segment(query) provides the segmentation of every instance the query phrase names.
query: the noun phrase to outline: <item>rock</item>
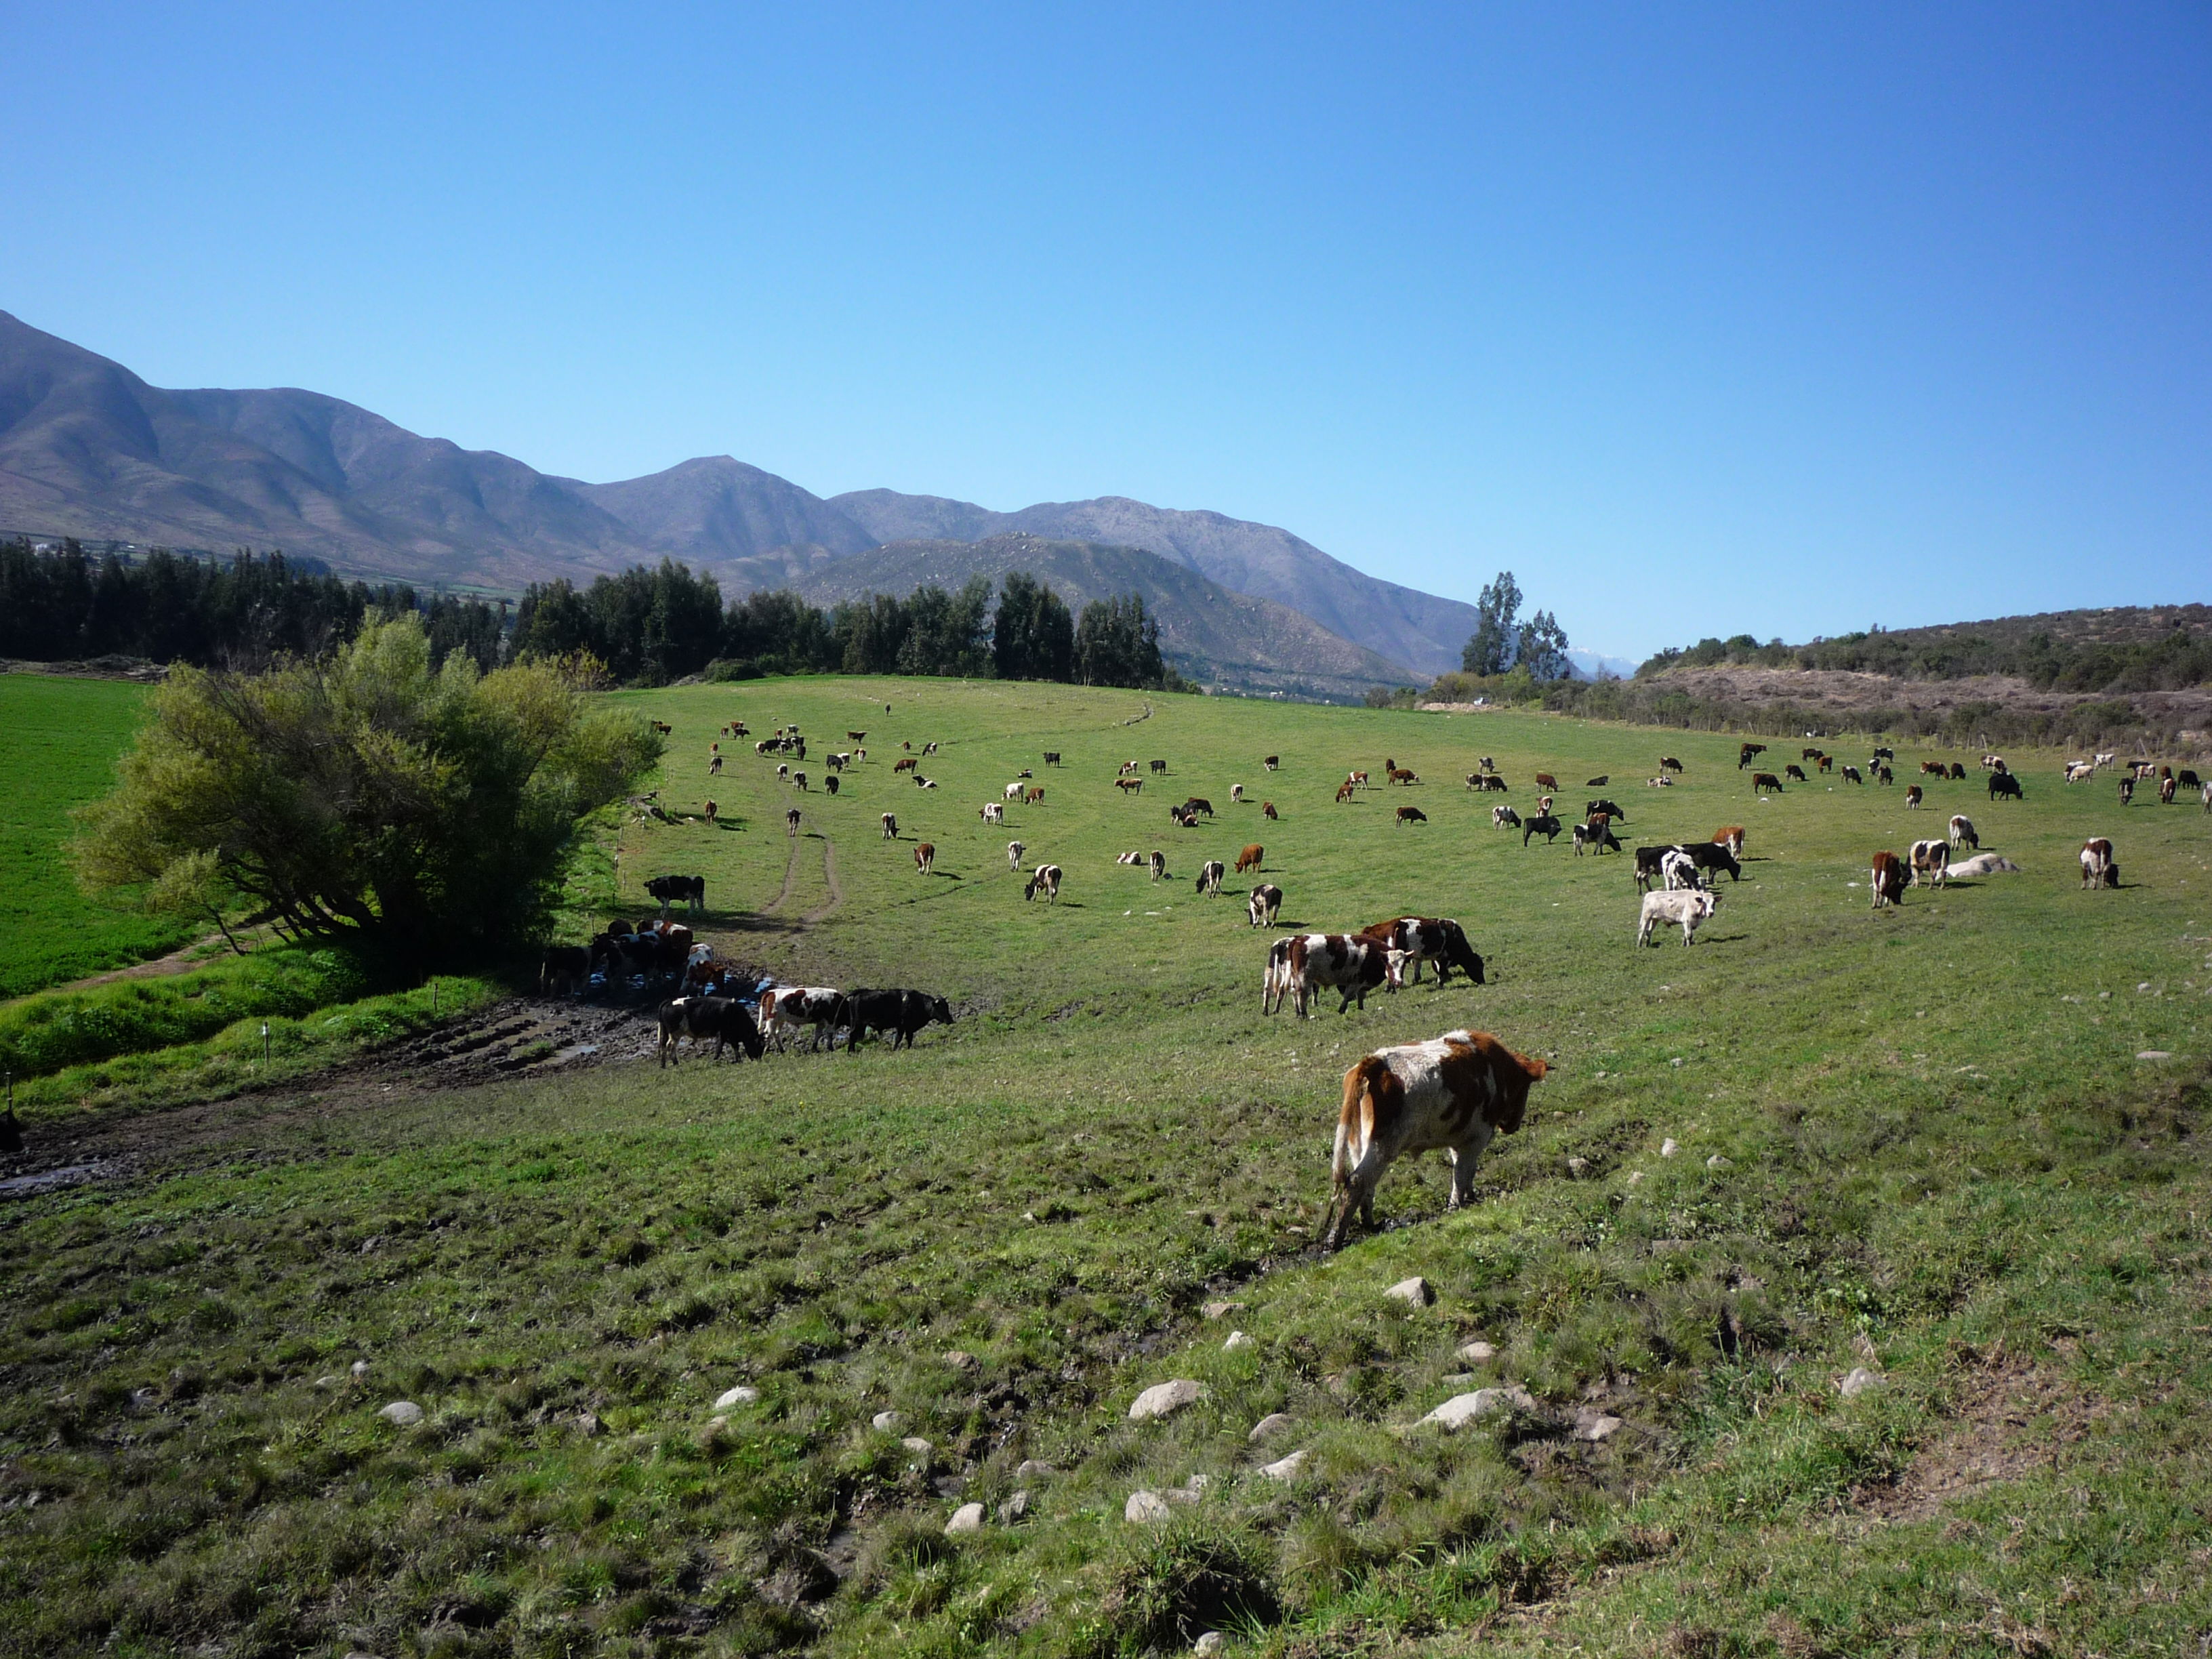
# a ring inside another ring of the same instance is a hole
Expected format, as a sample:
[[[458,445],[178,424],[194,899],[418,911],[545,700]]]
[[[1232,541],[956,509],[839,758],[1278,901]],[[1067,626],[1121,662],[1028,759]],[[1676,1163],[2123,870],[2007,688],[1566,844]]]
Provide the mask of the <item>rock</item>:
[[[1462,1372],[1446,1375],[1440,1379],[1445,1387],[1463,1388],[1478,1381],[1474,1372]]]
[[[397,1426],[410,1426],[420,1423],[425,1416],[422,1408],[416,1403],[406,1401],[398,1401],[388,1404],[378,1413],[380,1418]]]
[[[1865,1367],[1856,1367],[1846,1375],[1838,1385],[1840,1394],[1847,1399],[1880,1386],[1883,1379],[1880,1374]]]
[[[1434,1291],[1425,1278],[1417,1275],[1401,1281],[1389,1287],[1384,1293],[1387,1297],[1402,1301],[1411,1306],[1424,1308],[1432,1305],[1436,1299]]]
[[[1030,1502],[1030,1494],[1027,1489],[1018,1489],[1009,1495],[1001,1504],[1000,1509],[1000,1520],[1005,1523],[1017,1522],[1025,1516]]]
[[[1680,1068],[1686,1063],[1683,1057],[1674,1057],[1670,1060],[1669,1064],[1672,1068]]]
[[[350,1365],[349,1373],[355,1379],[361,1379],[366,1376],[369,1368],[366,1360],[357,1360]]]
[[[2138,982],[2136,988],[2138,993],[2145,993],[2152,990],[2152,982],[2148,981]]]
[[[579,1432],[586,1437],[592,1437],[601,1432],[602,1424],[595,1414],[588,1411],[578,1411],[571,1420]]]
[[[1223,1633],[1218,1631],[1208,1631],[1200,1634],[1194,1644],[1192,1650],[1194,1655],[1208,1656],[1218,1653],[1222,1650],[1225,1639]]]
[[[1566,1168],[1571,1175],[1579,1177],[1586,1173],[1589,1167],[1588,1159],[1580,1156],[1573,1156],[1566,1160]]]
[[[1717,1171],[1724,1170],[1732,1167],[1732,1161],[1722,1155],[1717,1153],[1706,1159],[1705,1167],[1710,1170]]]
[[[1201,1472],[1189,1476],[1185,1484],[1185,1490],[1190,1499],[1194,1500],[1203,1494],[1211,1484],[1209,1477]],[[1168,1494],[1171,1498],[1174,1494]]]
[[[872,1428],[878,1432],[890,1432],[897,1427],[901,1419],[896,1411],[886,1410],[875,1414],[871,1420]]]
[[[1310,1455],[1308,1449],[1300,1449],[1275,1462],[1262,1466],[1261,1472],[1269,1479],[1278,1481],[1287,1481],[1296,1478]]]
[[[1473,1419],[1510,1410],[1534,1411],[1536,1403],[1525,1389],[1516,1384],[1483,1389],[1453,1397],[1420,1419],[1425,1423],[1435,1423],[1450,1431]]]
[[[1492,1344],[1483,1340],[1473,1340],[1461,1346],[1457,1352],[1459,1358],[1472,1364],[1486,1364],[1494,1361],[1498,1352]]]
[[[341,1386],[344,1379],[338,1375],[333,1374],[315,1378],[314,1386],[319,1389],[331,1389]]]
[[[945,1530],[949,1534],[973,1534],[981,1531],[984,1522],[984,1506],[979,1502],[970,1502],[959,1507],[947,1522]]]
[[[1017,1478],[1035,1479],[1050,1475],[1057,1472],[1054,1467],[1047,1462],[1029,1458],[1019,1464],[1015,1472]]]
[[[744,1385],[738,1385],[729,1389],[717,1398],[714,1403],[714,1410],[726,1410],[737,1406],[755,1403],[760,1397],[757,1389]]]
[[[1176,1379],[1151,1387],[1142,1391],[1129,1407],[1129,1420],[1137,1421],[1164,1417],[1200,1399],[1205,1392],[1203,1386],[1194,1379]]]
[[[944,1362],[956,1370],[967,1372],[977,1370],[978,1362],[975,1355],[965,1351],[956,1350],[947,1352],[942,1356]]]
[[[933,1449],[933,1443],[925,1438],[919,1437],[908,1437],[902,1439],[900,1443],[903,1449],[915,1456],[926,1459]]]
[[[1255,1340],[1246,1333],[1240,1330],[1231,1332],[1224,1343],[1224,1351],[1234,1352],[1249,1349],[1256,1346]]]
[[[1274,1413],[1263,1417],[1252,1429],[1248,1435],[1248,1441],[1254,1443],[1261,1442],[1293,1425],[1295,1420],[1290,1413]]]
[[[1678,1142],[1670,1137],[1663,1140],[1659,1154],[1663,1158],[1672,1158],[1677,1155],[1680,1149]]]
[[[2137,1052],[2136,1058],[2140,1061],[2160,1061],[2171,1059],[2172,1054],[2168,1051],[2149,1049]]]
[[[1135,1524],[1157,1523],[1170,1519],[1171,1511],[1168,1503],[1158,1493],[1146,1489],[1131,1492],[1125,1504],[1124,1515],[1126,1522]]]
[[[1632,1172],[1627,1178],[1628,1184],[1632,1186],[1638,1184],[1644,1179],[1644,1173],[1641,1170]]]
[[[1624,1419],[1613,1415],[1595,1412],[1585,1412],[1578,1414],[1574,1431],[1575,1437],[1587,1442],[1598,1443],[1609,1438],[1625,1425]]]
[[[1224,1300],[1206,1302],[1202,1308],[1203,1317],[1209,1322],[1219,1320],[1233,1312],[1245,1310],[1248,1304],[1240,1301]]]

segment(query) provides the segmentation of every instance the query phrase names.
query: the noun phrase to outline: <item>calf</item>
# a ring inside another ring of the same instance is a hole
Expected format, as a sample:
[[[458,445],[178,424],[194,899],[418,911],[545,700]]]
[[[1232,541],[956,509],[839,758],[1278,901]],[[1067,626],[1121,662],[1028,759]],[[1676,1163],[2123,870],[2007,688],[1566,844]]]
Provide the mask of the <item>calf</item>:
[[[1163,759],[1152,759],[1149,763],[1151,772],[1154,775],[1164,775],[1168,769],[1168,763]]]
[[[1528,1091],[1548,1070],[1543,1059],[1516,1054],[1490,1034],[1460,1030],[1426,1042],[1387,1048],[1365,1055],[1347,1071],[1332,1160],[1332,1194],[1324,1218],[1326,1247],[1340,1249],[1355,1210],[1369,1231],[1374,1227],[1372,1200],[1380,1179],[1395,1159],[1429,1150],[1443,1150],[1453,1163],[1449,1207],[1455,1209],[1471,1200],[1478,1158],[1498,1133],[1515,1133],[1524,1121]]]
[[[2112,843],[2108,838],[2099,837],[2085,842],[2079,855],[2084,890],[2104,886],[2118,887],[2118,881]]]
[[[809,787],[807,773],[801,771],[792,774],[792,781],[795,787],[802,792],[806,792]]]
[[[1875,769],[1875,775],[1879,784],[1885,787],[1893,786],[1894,780],[1893,771],[1889,765],[1884,764]]]
[[[1382,941],[1358,934],[1311,933],[1292,936],[1288,954],[1289,988],[1295,1015],[1309,1017],[1309,1006],[1324,989],[1335,988],[1340,994],[1340,1014],[1348,1012],[1356,1001],[1364,1012],[1365,994],[1391,979],[1389,949]]]
[[[548,946],[542,956],[538,988],[541,995],[551,995],[562,994],[580,994],[588,988],[592,957],[588,946]]]
[[[1230,797],[1233,804],[1243,803],[1244,799],[1244,785],[1236,784],[1231,786]]]
[[[734,999],[717,997],[681,997],[663,1004],[659,1012],[658,1061],[661,1068],[678,1062],[678,1042],[686,1036],[698,1044],[712,1038],[715,1043],[712,1059],[720,1059],[725,1046],[735,1045],[745,1058],[758,1060],[763,1053],[763,1041],[750,1015]]]
[[[886,811],[881,815],[881,821],[883,838],[896,840],[899,834],[897,822],[895,814]]]
[[[1993,802],[2001,797],[2024,800],[2024,791],[2017,776],[2008,772],[2001,773],[1992,772],[1987,781],[1988,799]]]
[[[1764,752],[1767,745],[1746,742],[1740,746],[1739,759],[1739,770],[1746,769],[1757,754]]]
[[[1043,763],[1057,768],[1062,765],[1061,751],[1043,751]]]
[[[1140,793],[1143,785],[1141,779],[1132,776],[1126,776],[1116,779],[1116,787],[1127,794]]]
[[[810,1050],[818,1053],[826,1038],[833,1042],[843,994],[835,988],[778,988],[763,994],[761,1001],[761,1024],[781,1053],[787,1048],[787,1037],[798,1036],[806,1025],[814,1028]]]
[[[1555,840],[1564,829],[1559,818],[1550,813],[1539,813],[1522,820],[1524,850],[1532,836],[1541,833],[1547,839],[1548,844]]]
[[[980,815],[985,824],[1004,824],[1004,807],[1002,802],[988,802],[980,809]]]
[[[1534,775],[1534,782],[1537,787],[1544,789],[1555,791],[1560,787],[1556,778],[1553,775],[1540,772]]]
[[[1655,927],[1666,922],[1680,925],[1685,946],[1691,945],[1695,929],[1716,911],[1719,895],[1705,890],[1645,892],[1641,902],[1637,944],[1641,946],[1649,943]]]
[[[1401,826],[1412,823],[1426,823],[1426,816],[1420,809],[1412,806],[1400,806],[1395,812],[1395,823]]]
[[[1834,763],[1832,756],[1822,754],[1817,758],[1816,769],[1822,774],[1828,774],[1833,771]]]
[[[1025,844],[1016,839],[1007,844],[1010,869],[1017,872],[1020,872],[1023,858],[1026,850]]]
[[[684,902],[695,916],[704,909],[704,878],[697,875],[663,875],[645,882],[645,890],[659,902],[663,918],[666,917],[672,903]]]
[[[1155,849],[1149,856],[1148,863],[1151,880],[1158,883],[1166,876],[1166,862],[1164,853]]]
[[[1944,884],[1948,872],[1949,842],[1944,840],[1923,840],[1914,842],[1908,851],[1911,871],[1908,885],[1911,885],[1927,884],[1940,888]]]
[[[1272,800],[1262,801],[1262,811],[1264,818],[1270,821],[1279,821],[1279,816]]]
[[[1588,823],[1579,823],[1573,826],[1571,832],[1574,851],[1578,857],[1585,847],[1592,848],[1594,854],[1600,854],[1607,848],[1618,852],[1623,850],[1621,843],[1613,836],[1606,821],[1601,817]]]
[[[1841,775],[1845,781],[1856,785],[1863,786],[1863,779],[1859,769],[1854,766],[1847,765],[1842,769]]]
[[[1334,800],[1336,804],[1341,804],[1354,798],[1357,787],[1352,781],[1348,780],[1339,786],[1335,793]]]
[[[933,873],[934,855],[936,850],[933,842],[924,841],[918,843],[914,849],[913,855],[918,873],[927,875]]]
[[[916,1032],[930,1023],[953,1024],[953,1017],[945,999],[908,989],[855,989],[846,992],[842,999],[836,1023],[851,1030],[848,1042],[848,1054],[856,1054],[870,1029],[892,1032],[890,1046],[895,1050],[902,1042],[912,1048]]]
[[[1409,982],[1418,982],[1422,963],[1434,963],[1439,986],[1449,982],[1450,970],[1456,966],[1475,985],[1486,983],[1483,959],[1473,951],[1461,924],[1453,919],[1402,916],[1373,924],[1362,931],[1365,936],[1380,939],[1410,964]]]
[[[1816,760],[1822,751],[1816,746],[1808,746],[1801,749],[1801,760]]]
[[[826,777],[824,781],[825,791],[834,797],[839,793],[841,787],[839,776],[833,775]]]
[[[2177,781],[2171,775],[2160,778],[2159,785],[2159,798],[2161,804],[2171,805],[2175,801],[2177,791]]]
[[[2122,776],[2118,782],[2118,802],[2124,807],[2131,805],[2135,780],[2129,776]]]
[[[1905,805],[1908,810],[1918,809],[1924,797],[1922,787],[1917,783],[1908,787],[1905,797]]]
[[[1950,817],[1948,823],[1948,837],[1950,844],[1954,848],[1963,846],[1978,849],[1978,837],[1975,827],[1970,820],[1962,815],[1954,815]]]
[[[1651,787],[1671,787],[1674,781],[1669,776],[1662,774],[1655,775],[1645,780],[1646,786]]]
[[[1662,756],[1659,762],[1662,772],[1680,773],[1686,770],[1679,758]]]
[[[1873,908],[1877,909],[1899,903],[1907,883],[1907,873],[1904,864],[1895,854],[1884,850],[1874,854],[1870,865],[1870,886],[1873,891]]]
[[[1279,758],[1278,755],[1269,755],[1263,757],[1263,768],[1271,773],[1279,769]]]
[[[1618,805],[1608,799],[1601,798],[1589,800],[1586,805],[1585,814],[1586,820],[1602,813],[1613,821],[1625,822],[1627,816]]]
[[[1708,884],[1694,856],[1687,848],[1676,847],[1667,850],[1660,860],[1662,889],[1669,891],[1697,890]]]
[[[1271,926],[1275,923],[1283,899],[1282,890],[1275,884],[1264,884],[1252,888],[1248,901],[1248,909],[1252,927]]]
[[[1609,775],[1601,775],[1586,780],[1585,787],[1604,787],[1609,783]]]
[[[1045,788],[1040,785],[1025,789],[1023,798],[1023,805],[1040,805],[1045,797]]]
[[[1033,900],[1039,891],[1045,892],[1049,904],[1055,904],[1063,877],[1061,867],[1053,863],[1039,866],[1025,886],[1024,894],[1025,900]]]
[[[1753,780],[1755,795],[1771,790],[1777,793],[1783,793],[1783,785],[1781,780],[1772,774],[1765,772],[1755,772]]]
[[[1212,860],[1205,863],[1196,881],[1196,891],[1201,895],[1218,896],[1223,880],[1226,873],[1226,867],[1221,860]]]
[[[1019,801],[1023,796],[1025,786],[1017,781],[1006,785],[1002,791],[1002,801]]]
[[[786,816],[787,833],[788,836],[795,836],[799,832],[802,820],[801,810],[794,806],[787,810]]]
[[[1522,821],[1520,816],[1515,809],[1509,805],[1498,805],[1492,808],[1493,828],[1519,827]]]
[[[1197,816],[1202,816],[1209,818],[1214,816],[1214,810],[1207,799],[1194,796],[1187,799],[1183,805],[1185,811]]]
[[[1124,866],[1142,866],[1146,861],[1146,854],[1140,851],[1131,851],[1116,856],[1117,864]]]
[[[1785,765],[1785,776],[1791,781],[1802,783],[1808,781],[1807,775],[1800,766],[1795,763]]]
[[[1248,872],[1258,872],[1262,866],[1264,849],[1261,844],[1249,844],[1243,849],[1235,863],[1235,872],[1240,875]]]
[[[1950,763],[1946,775],[1950,781],[1965,781],[1967,775],[1962,763],[1954,762]]]
[[[908,755],[896,762],[894,767],[894,775],[915,771],[918,767],[918,758]]]

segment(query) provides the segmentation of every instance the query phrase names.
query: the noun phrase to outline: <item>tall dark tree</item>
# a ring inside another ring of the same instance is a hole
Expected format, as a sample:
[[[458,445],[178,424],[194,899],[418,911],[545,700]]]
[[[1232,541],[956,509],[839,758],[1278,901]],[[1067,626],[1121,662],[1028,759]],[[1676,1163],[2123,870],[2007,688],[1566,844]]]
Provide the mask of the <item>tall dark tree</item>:
[[[1517,630],[1515,650],[1515,661],[1539,682],[1565,679],[1571,676],[1571,660],[1568,655],[1569,643],[1566,635],[1552,612],[1540,610]]]
[[[908,627],[896,659],[896,672],[915,675],[979,676],[989,672],[988,618],[991,589],[988,579],[979,574],[971,578],[957,594],[929,584],[916,589],[906,602]]]
[[[1075,629],[1075,649],[1078,678],[1084,684],[1139,688],[1161,686],[1168,675],[1158,642],[1158,623],[1147,616],[1141,596],[1133,593],[1087,604]]]
[[[1075,621],[1066,605],[1052,589],[1025,573],[1013,572],[1005,577],[994,623],[993,646],[997,674],[1003,679],[1066,681],[1073,675],[1075,662]]]
[[[1516,624],[1522,594],[1511,572],[1501,571],[1492,583],[1484,586],[1478,601],[1478,624],[1463,650],[1462,670],[1469,674],[1492,675],[1502,673],[1512,665],[1517,637]]]

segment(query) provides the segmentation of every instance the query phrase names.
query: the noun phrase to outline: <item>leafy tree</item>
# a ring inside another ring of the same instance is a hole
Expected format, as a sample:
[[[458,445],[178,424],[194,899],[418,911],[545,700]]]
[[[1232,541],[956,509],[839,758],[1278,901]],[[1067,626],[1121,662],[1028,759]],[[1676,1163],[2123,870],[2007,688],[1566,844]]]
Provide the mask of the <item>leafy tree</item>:
[[[992,591],[988,579],[979,574],[970,578],[957,595],[933,585],[917,588],[907,601],[908,629],[896,659],[896,671],[905,674],[980,677],[990,672],[989,610]]]
[[[408,967],[529,938],[556,894],[562,865],[580,817],[624,793],[659,757],[660,742],[639,717],[589,704],[550,665],[534,663],[482,674],[468,653],[454,650],[435,671],[422,620],[412,614],[368,624],[352,642],[325,659],[285,659],[262,674],[179,668],[152,698],[153,719],[123,763],[118,790],[82,812],[75,854],[81,880],[92,890],[148,885],[165,906],[216,909],[237,897],[265,908],[293,935],[351,939]]]
[[[1002,679],[1066,681],[1073,677],[1075,665],[1075,628],[1073,615],[1056,592],[1025,573],[1013,572],[1005,578],[994,623],[993,646],[997,674]]]
[[[1485,586],[1478,599],[1478,626],[1463,649],[1462,670],[1469,674],[1493,675],[1504,672],[1512,664],[1516,641],[1516,622],[1522,595],[1510,571],[1501,571],[1492,583]]]
[[[854,602],[839,605],[831,615],[832,631],[845,640],[841,663],[842,672],[849,673],[896,674],[909,620],[906,607],[893,596],[871,593]]]
[[[1074,644],[1078,678],[1084,684],[1160,689],[1168,684],[1168,672],[1158,645],[1158,623],[1147,616],[1140,594],[1131,594],[1087,604],[1077,624]]]
[[[1571,677],[1571,661],[1568,655],[1569,641],[1564,630],[1551,612],[1540,610],[1518,629],[1515,647],[1516,665],[1525,668],[1534,681],[1543,682],[1565,679]]]

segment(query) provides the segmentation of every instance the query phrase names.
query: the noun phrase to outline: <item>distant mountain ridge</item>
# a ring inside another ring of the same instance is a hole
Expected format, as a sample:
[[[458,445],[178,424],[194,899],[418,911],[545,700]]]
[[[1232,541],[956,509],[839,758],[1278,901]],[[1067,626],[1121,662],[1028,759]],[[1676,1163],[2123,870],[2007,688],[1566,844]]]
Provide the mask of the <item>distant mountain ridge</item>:
[[[429,583],[512,588],[557,575],[580,580],[666,556],[714,572],[731,589],[814,582],[838,562],[884,544],[918,541],[978,544],[1012,533],[1144,550],[1232,591],[1291,608],[1406,677],[1454,667],[1475,618],[1471,606],[1368,577],[1286,531],[1211,513],[1162,508],[1121,497],[1035,505],[1008,514],[948,498],[871,489],[827,499],[729,456],[698,458],[645,477],[599,484],[542,473],[508,456],[421,436],[343,400],[300,389],[165,391],[109,360],[0,313],[0,530],[222,551],[240,544],[313,555],[342,572]]]

